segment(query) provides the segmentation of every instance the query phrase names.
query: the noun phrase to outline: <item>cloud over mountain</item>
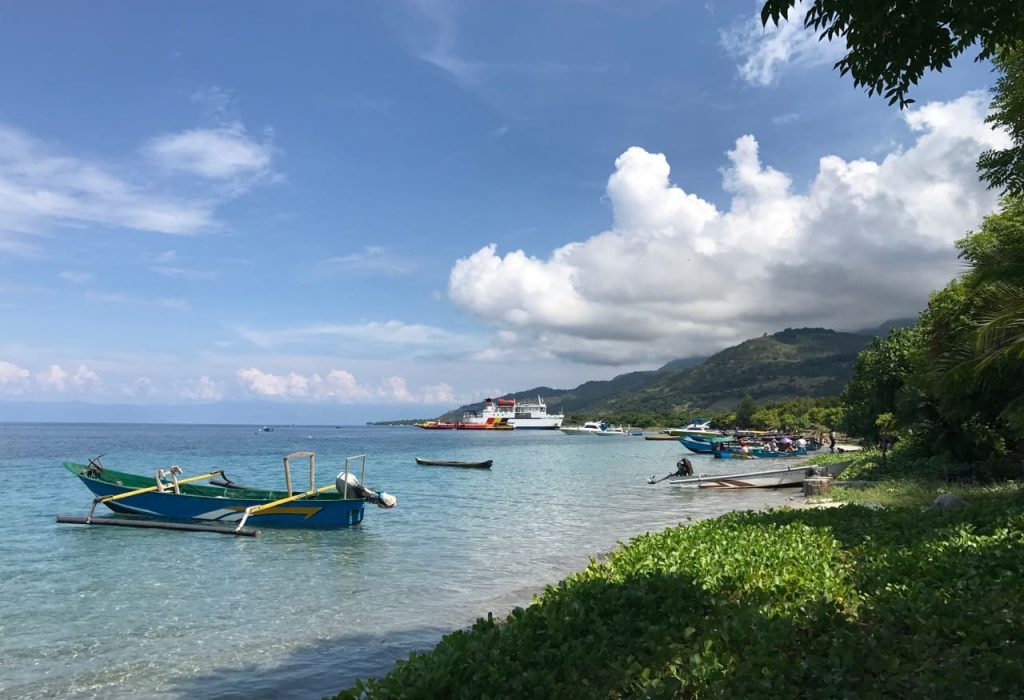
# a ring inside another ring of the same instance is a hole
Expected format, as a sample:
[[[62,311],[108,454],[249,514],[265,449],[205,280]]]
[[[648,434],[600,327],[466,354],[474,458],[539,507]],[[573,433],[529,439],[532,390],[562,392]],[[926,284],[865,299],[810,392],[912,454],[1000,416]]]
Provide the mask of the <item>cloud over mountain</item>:
[[[985,94],[975,91],[953,101],[929,103],[903,115],[916,140],[908,149],[896,149],[878,161],[825,155],[819,161],[817,174],[804,192],[798,192],[789,176],[760,161],[757,140],[750,134],[737,139],[723,171],[723,187],[732,199],[724,211],[672,181],[667,157],[634,146],[620,156],[606,188],[613,213],[612,229],[556,249],[544,260],[515,250],[502,255],[493,243],[457,261],[450,272],[448,294],[456,304],[503,330],[510,342],[541,348],[563,359],[620,364],[699,354],[784,326],[864,327],[894,316],[913,316],[925,305],[928,293],[943,286],[959,269],[953,243],[995,209],[998,197],[978,181],[974,162],[982,149],[1005,146],[1006,136],[985,126]]]

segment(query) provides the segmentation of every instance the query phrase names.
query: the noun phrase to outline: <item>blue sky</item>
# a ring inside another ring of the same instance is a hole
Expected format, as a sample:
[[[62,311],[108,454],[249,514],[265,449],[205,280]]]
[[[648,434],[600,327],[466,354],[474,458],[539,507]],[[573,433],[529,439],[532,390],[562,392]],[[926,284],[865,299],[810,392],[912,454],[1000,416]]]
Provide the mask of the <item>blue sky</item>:
[[[489,395],[541,385],[563,387],[717,350],[763,332],[809,324],[852,330],[913,313],[960,268],[952,244],[997,205],[972,170],[978,152],[1006,140],[983,125],[991,67],[967,57],[916,89],[917,105],[903,113],[859,91],[830,68],[842,49],[819,42],[794,24],[762,31],[756,2],[425,1],[417,2],[199,3],[22,3],[0,12],[0,400],[182,406],[220,402],[265,407],[270,418],[291,404],[331,417],[421,416]]]

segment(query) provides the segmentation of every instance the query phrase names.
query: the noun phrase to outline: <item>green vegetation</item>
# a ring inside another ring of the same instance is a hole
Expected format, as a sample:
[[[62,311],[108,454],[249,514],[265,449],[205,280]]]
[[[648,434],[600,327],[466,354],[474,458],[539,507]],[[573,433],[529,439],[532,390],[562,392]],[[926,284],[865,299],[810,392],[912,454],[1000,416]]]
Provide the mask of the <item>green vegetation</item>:
[[[715,419],[727,425],[741,418],[769,426],[839,425],[852,434],[881,444],[882,449],[815,457],[811,462],[850,462],[842,478],[873,483],[869,488],[836,488],[840,508],[738,513],[641,537],[541,594],[531,606],[448,635],[429,653],[412,655],[382,679],[359,681],[337,698],[514,698],[881,697],[1019,697],[1024,695],[1024,491],[1019,480],[1024,474],[1024,160],[1024,61],[1019,41],[1024,35],[1024,6],[1017,0],[812,0],[805,24],[846,41],[848,53],[836,66],[860,85],[905,107],[908,88],[928,70],[940,70],[975,41],[1003,74],[994,92],[992,122],[1008,129],[1014,148],[982,157],[982,177],[1008,193],[1001,210],[957,245],[969,270],[933,295],[916,325],[849,351],[852,373],[837,403],[829,381],[844,349],[813,352],[831,331],[788,331],[732,347],[698,366],[631,375],[628,401],[607,394],[586,409],[638,418],[621,422],[642,425],[640,411],[670,419],[701,406],[720,409]],[[768,0],[762,15],[765,22],[785,16],[796,0]],[[959,494],[965,504],[941,510],[931,505],[939,493]],[[732,398],[729,406],[711,404],[701,387]]]
[[[1006,473],[1016,473],[1024,448],[1024,202],[1024,198],[1006,198],[1003,211],[986,218],[980,230],[957,243],[962,257],[970,266],[966,272],[933,296],[915,328],[894,330],[887,339],[874,341],[856,360],[853,379],[842,392],[844,430],[877,442],[884,421],[886,437],[896,438],[921,459],[942,460],[968,466],[953,477],[997,478]]]
[[[505,620],[479,619],[472,628],[447,635],[430,653],[411,655],[383,679],[360,681],[336,698],[730,697],[1018,697],[1024,690],[1024,490],[1010,486],[970,492],[968,507],[942,510],[921,507],[931,499],[905,488],[886,510],[849,505],[835,509],[740,513],[637,538],[608,559],[545,590],[529,608],[514,610]]]
[[[907,96],[909,91],[927,71],[940,71],[950,66],[953,59],[975,44],[980,47],[979,59],[993,58],[1001,48],[1024,37],[1024,15],[1019,0],[812,0],[803,21],[805,26],[819,32],[822,39],[839,38],[845,42],[847,53],[835,66],[843,75],[850,74],[856,87],[865,87],[870,95],[879,94],[903,108],[914,101]],[[766,0],[760,16],[764,24],[786,18],[798,0]]]

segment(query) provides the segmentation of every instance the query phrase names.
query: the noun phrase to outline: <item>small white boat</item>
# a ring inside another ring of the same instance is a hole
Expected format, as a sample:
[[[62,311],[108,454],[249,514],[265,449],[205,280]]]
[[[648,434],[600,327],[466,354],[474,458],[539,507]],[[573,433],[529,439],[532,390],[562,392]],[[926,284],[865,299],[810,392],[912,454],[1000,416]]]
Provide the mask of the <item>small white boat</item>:
[[[572,426],[560,428],[561,432],[571,435],[621,436],[630,436],[629,432],[619,427],[611,426],[603,422],[589,421],[580,426]]]
[[[712,422],[708,419],[698,417],[691,420],[689,424],[685,426],[666,430],[661,432],[675,437],[694,436],[702,436],[707,437],[723,435],[722,431],[712,429],[710,423]]]
[[[846,467],[846,463],[829,465],[805,466],[795,465],[766,470],[720,475],[703,474],[669,481],[669,485],[678,488],[722,488],[726,489],[747,488],[774,488],[800,485],[808,477],[818,475],[837,476]]]

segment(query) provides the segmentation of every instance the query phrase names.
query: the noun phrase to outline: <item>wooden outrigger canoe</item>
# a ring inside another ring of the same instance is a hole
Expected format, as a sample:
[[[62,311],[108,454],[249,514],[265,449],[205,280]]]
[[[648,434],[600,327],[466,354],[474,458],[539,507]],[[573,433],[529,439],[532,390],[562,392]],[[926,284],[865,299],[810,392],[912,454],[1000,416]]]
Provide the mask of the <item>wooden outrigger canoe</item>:
[[[448,460],[432,460],[416,457],[415,459],[417,464],[427,466],[441,466],[452,467],[471,468],[490,469],[494,460],[489,460],[478,462],[452,461]]]
[[[318,529],[334,529],[357,524],[363,520],[365,502],[374,503],[383,508],[392,508],[397,501],[393,496],[364,487],[366,455],[346,458],[344,471],[339,474],[334,484],[316,487],[314,453],[300,452],[284,457],[286,489],[282,491],[242,486],[227,479],[222,470],[183,479],[177,478],[181,471],[177,466],[156,471],[156,479],[104,468],[96,458],[85,465],[68,462],[63,466],[79,478],[96,496],[87,517],[57,516],[58,522],[77,524],[132,525],[142,527],[159,527],[164,524],[170,529],[201,530],[234,534],[255,534],[244,527],[251,517],[258,524],[274,527]],[[292,489],[289,459],[308,458],[310,469],[310,490],[298,492]],[[116,513],[143,516],[147,519],[94,518],[95,507],[102,504]],[[349,468],[349,461],[362,459],[362,477],[357,479]],[[208,486],[195,483],[209,479]]]

